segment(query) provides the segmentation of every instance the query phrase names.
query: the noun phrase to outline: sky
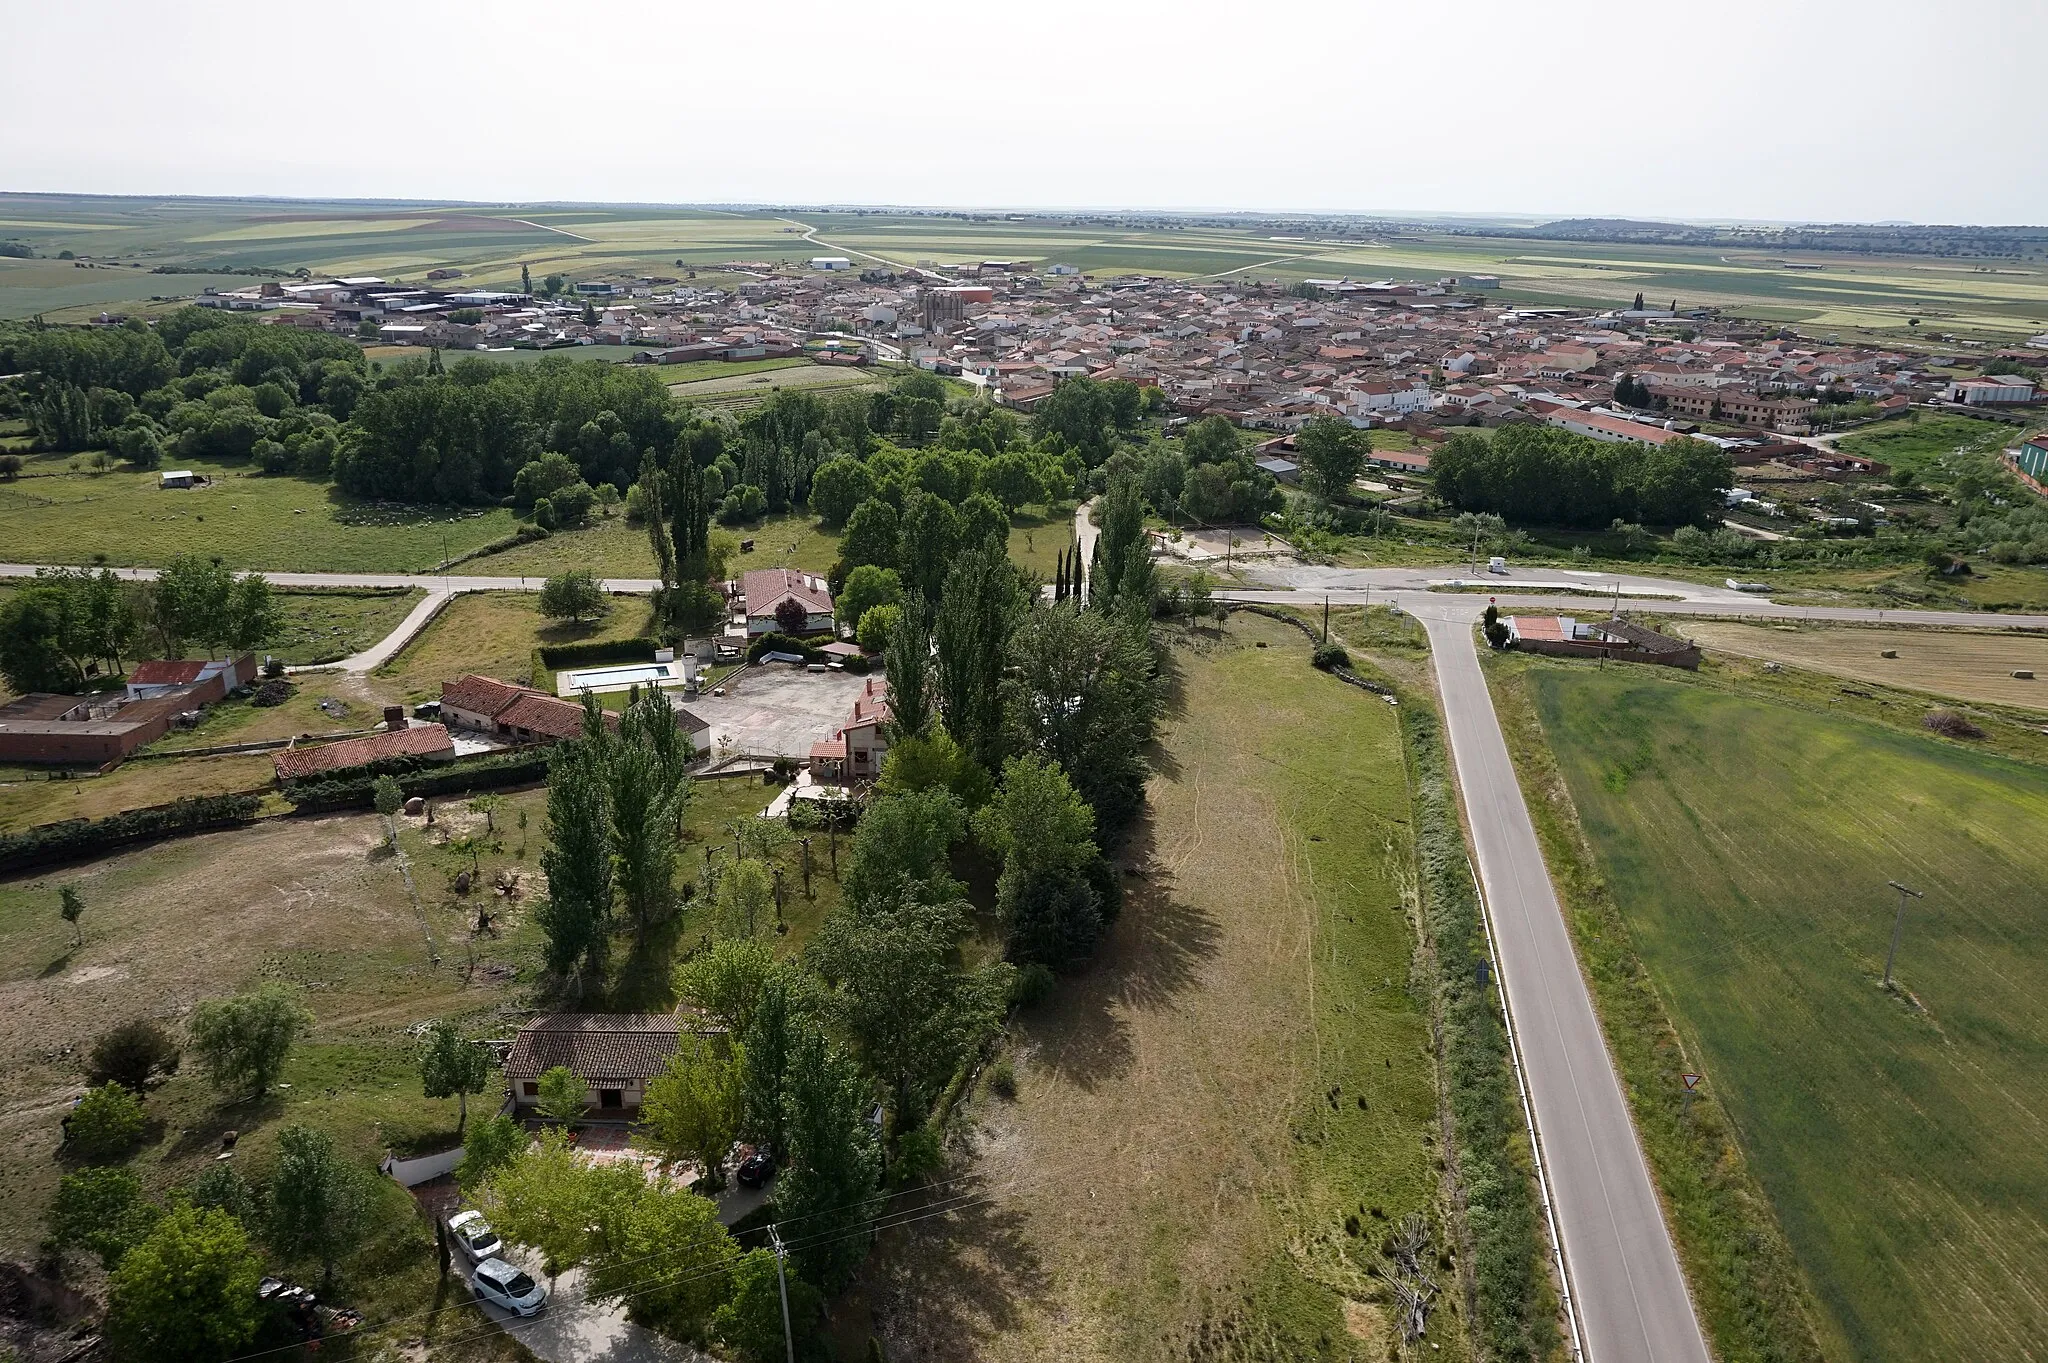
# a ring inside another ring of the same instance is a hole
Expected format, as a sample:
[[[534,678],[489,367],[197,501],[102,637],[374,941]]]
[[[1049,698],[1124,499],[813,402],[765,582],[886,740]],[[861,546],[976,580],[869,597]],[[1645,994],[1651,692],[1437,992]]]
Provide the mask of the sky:
[[[537,201],[1500,214],[1756,220],[2048,224],[2048,158],[2038,127],[2048,8],[2041,0],[1975,0],[1969,5],[1719,0],[1712,4],[1182,0],[1000,5],[789,1],[763,6],[684,0],[294,0],[0,0],[0,191]]]

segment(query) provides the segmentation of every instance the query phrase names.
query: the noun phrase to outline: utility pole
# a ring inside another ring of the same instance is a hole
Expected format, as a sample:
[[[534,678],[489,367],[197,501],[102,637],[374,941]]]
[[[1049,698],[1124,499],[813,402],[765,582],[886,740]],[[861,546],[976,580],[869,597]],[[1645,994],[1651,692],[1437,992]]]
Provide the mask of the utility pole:
[[[1329,624],[1330,602],[1327,593],[1323,605],[1323,643],[1327,644],[1329,640]]]
[[[1893,987],[1893,966],[1902,931],[1907,897],[1922,898],[1924,893],[1909,888],[1896,880],[1887,883],[1899,893],[1898,906],[1883,978],[1883,987],[1888,990]]]
[[[767,1230],[776,1259],[778,1271],[778,1281],[788,1363],[795,1363],[793,1340],[788,1307],[784,1262],[787,1252],[779,1232],[779,1225],[771,1223]]]

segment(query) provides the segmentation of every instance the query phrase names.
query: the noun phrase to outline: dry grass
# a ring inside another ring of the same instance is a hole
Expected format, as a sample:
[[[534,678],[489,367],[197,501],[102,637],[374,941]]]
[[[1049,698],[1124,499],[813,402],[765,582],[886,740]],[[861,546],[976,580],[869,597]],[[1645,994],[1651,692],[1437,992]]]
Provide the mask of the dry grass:
[[[274,780],[274,769],[269,758],[260,754],[165,761],[130,761],[105,776],[81,775],[73,779],[49,781],[50,768],[8,768],[0,780],[0,832],[75,818],[100,819],[126,810],[167,803],[182,797],[228,793],[259,788]]]
[[[1752,658],[1788,663],[1847,678],[1980,702],[2048,709],[2048,636],[2005,633],[1803,625],[1774,627],[1718,621],[1684,622],[1682,632],[1706,648]],[[2041,680],[2014,679],[2013,670],[2033,670]],[[1896,650],[1896,658],[1881,656],[1888,650]]]
[[[1436,1206],[1435,1154],[1424,1139],[1437,1105],[1423,1010],[1406,989],[1412,940],[1404,901],[1412,880],[1401,750],[1391,707],[1309,669],[1301,636],[1273,622],[1243,616],[1220,634],[1190,634],[1176,651],[1181,705],[1165,728],[1147,815],[1126,850],[1126,908],[1095,961],[1016,1027],[1017,1101],[982,1095],[970,1109],[972,1155],[965,1185],[987,1197],[886,1245],[869,1270],[862,1300],[892,1359],[1384,1358],[1367,1265],[1391,1219]],[[1447,1311],[1431,1334],[1442,1360],[1464,1357],[1464,1335]]]
[[[409,699],[438,698],[441,682],[472,671],[507,681],[529,680],[551,691],[553,678],[534,679],[534,650],[542,644],[634,637],[650,632],[649,605],[643,598],[615,598],[611,613],[599,621],[578,625],[551,622],[538,613],[538,594],[487,592],[457,596],[400,654],[372,675],[377,686]]]

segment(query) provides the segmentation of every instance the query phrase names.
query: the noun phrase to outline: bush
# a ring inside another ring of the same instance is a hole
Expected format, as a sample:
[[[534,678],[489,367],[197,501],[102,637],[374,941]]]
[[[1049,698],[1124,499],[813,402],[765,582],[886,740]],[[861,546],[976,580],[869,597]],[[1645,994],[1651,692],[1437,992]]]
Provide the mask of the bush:
[[[538,782],[547,774],[546,750],[528,748],[488,755],[470,762],[429,763],[412,757],[385,760],[403,769],[392,771],[404,796],[431,796],[492,789]],[[360,768],[343,777],[290,783],[282,792],[298,813],[311,813],[373,805],[374,773]]]
[[[171,1033],[151,1019],[135,1019],[117,1026],[96,1040],[90,1055],[88,1078],[93,1085],[119,1084],[139,1094],[153,1076],[175,1074],[182,1054]]]
[[[813,644],[780,632],[770,631],[755,638],[749,645],[746,656],[749,662],[757,662],[765,653],[774,652],[797,654],[807,663],[824,661],[827,655],[821,654]],[[829,637],[823,642],[830,642]]]
[[[1009,999],[1013,1007],[1027,1009],[1034,1007],[1050,996],[1056,985],[1056,980],[1051,970],[1045,965],[1034,962],[1020,966],[1014,978]]]
[[[988,1083],[990,1090],[1005,1100],[1014,1101],[1017,1095],[1017,1084],[1015,1072],[1011,1062],[1007,1060],[998,1061],[989,1072]]]
[[[1320,670],[1331,671],[1342,668],[1347,670],[1351,663],[1347,652],[1342,646],[1332,642],[1325,642],[1316,647],[1312,656],[1312,664]]]
[[[538,650],[542,665],[551,670],[591,664],[648,660],[663,643],[651,635],[604,641],[588,641],[543,646]]]
[[[70,1114],[66,1128],[70,1144],[81,1153],[92,1158],[107,1158],[125,1153],[141,1138],[147,1122],[141,1101],[127,1088],[117,1083],[107,1083],[88,1092]]]
[[[731,524],[758,519],[766,513],[767,505],[766,496],[762,489],[749,485],[740,485],[727,494],[720,506],[718,516],[721,522]]]
[[[928,1181],[944,1171],[946,1162],[941,1131],[935,1123],[928,1122],[899,1136],[896,1157],[889,1170],[891,1179],[899,1188]]]
[[[1980,740],[1986,737],[1985,730],[1956,711],[1944,709],[1938,709],[1929,712],[1923,719],[1923,725],[1928,729],[1947,738],[1969,740]]]

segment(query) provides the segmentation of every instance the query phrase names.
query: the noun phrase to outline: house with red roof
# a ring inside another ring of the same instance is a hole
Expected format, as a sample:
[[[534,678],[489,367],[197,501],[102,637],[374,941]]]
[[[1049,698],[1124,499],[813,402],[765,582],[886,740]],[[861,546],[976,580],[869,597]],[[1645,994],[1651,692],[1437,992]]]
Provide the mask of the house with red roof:
[[[279,783],[316,777],[392,758],[417,757],[435,761],[451,760],[456,754],[452,738],[443,724],[431,723],[396,729],[364,737],[302,747],[293,746],[274,754],[273,761]]]
[[[827,739],[813,743],[810,754],[813,779],[844,784],[873,781],[879,777],[888,750],[887,725],[892,716],[885,677],[870,677],[855,701],[849,718]]]
[[[829,586],[824,577],[785,568],[750,570],[740,579],[748,635],[776,632],[791,633],[780,621],[779,612],[785,602],[794,602],[805,611],[805,620],[801,633],[827,632],[833,628],[833,600]]]

